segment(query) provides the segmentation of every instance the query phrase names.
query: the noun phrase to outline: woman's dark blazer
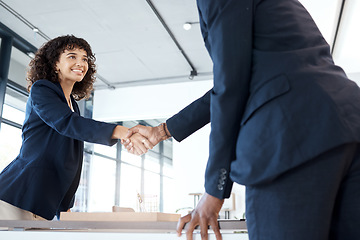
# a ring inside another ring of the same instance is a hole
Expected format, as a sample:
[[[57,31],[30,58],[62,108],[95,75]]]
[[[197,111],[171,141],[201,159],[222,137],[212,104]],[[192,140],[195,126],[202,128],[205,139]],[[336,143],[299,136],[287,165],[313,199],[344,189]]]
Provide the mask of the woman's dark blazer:
[[[27,103],[25,119],[22,131],[22,144],[19,155],[0,173],[0,199],[20,208],[31,212],[47,219],[53,219],[54,215],[61,211],[65,211],[73,206],[73,199],[79,183],[83,159],[83,141],[111,145],[117,142],[111,138],[115,125],[81,117],[77,103],[71,97],[74,112],[69,108],[61,87],[59,83],[53,83],[47,80],[39,80],[33,84]]]
[[[345,143],[360,141],[360,92],[358,86],[347,78],[342,69],[334,64],[329,47],[309,14],[297,0],[197,0],[201,27],[206,47],[213,61],[214,85],[213,89],[167,121],[168,128],[176,140],[180,141],[207,123],[211,120],[210,151],[205,177],[205,188],[208,193],[219,198],[229,197],[233,181],[249,186],[271,181],[282,173],[312,159],[330,149]]]

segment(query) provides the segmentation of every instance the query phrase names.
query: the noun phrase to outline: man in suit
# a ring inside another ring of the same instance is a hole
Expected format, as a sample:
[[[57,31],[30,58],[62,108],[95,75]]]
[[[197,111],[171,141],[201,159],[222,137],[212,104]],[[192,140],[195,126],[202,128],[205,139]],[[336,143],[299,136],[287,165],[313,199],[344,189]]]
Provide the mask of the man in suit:
[[[192,213],[180,219],[177,230],[180,234],[186,222],[187,238],[191,240],[194,227],[200,225],[202,239],[207,239],[207,226],[211,226],[218,240],[222,238],[216,221],[224,198],[229,198],[233,181],[246,186],[246,216],[250,239],[292,239],[357,239],[360,235],[360,158],[360,91],[357,85],[348,79],[342,69],[333,63],[329,47],[309,14],[297,0],[197,0],[200,24],[206,47],[213,61],[214,83],[213,89],[171,118],[164,124],[154,129],[138,126],[133,131],[147,135],[153,143],[165,139],[171,134],[178,142],[211,121],[210,150],[205,176],[205,188],[206,192]]]

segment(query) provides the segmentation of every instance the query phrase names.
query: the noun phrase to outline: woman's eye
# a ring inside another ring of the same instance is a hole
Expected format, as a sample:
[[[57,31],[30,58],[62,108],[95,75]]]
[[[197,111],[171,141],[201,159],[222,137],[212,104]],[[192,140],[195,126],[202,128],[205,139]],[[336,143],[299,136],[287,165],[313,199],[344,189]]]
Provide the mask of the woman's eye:
[[[70,59],[75,59],[75,56],[69,56]]]

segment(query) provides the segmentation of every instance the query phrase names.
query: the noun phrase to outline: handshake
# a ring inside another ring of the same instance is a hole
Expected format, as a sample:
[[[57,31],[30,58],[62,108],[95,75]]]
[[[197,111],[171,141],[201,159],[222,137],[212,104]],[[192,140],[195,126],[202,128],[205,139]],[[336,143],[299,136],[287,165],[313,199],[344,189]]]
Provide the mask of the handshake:
[[[160,142],[167,139],[171,137],[171,135],[167,128],[166,122],[154,127],[139,125],[137,125],[129,129],[128,130],[127,134],[124,139],[121,139],[121,142],[126,149],[131,153],[137,155],[141,155],[146,153],[150,149],[151,149]]]

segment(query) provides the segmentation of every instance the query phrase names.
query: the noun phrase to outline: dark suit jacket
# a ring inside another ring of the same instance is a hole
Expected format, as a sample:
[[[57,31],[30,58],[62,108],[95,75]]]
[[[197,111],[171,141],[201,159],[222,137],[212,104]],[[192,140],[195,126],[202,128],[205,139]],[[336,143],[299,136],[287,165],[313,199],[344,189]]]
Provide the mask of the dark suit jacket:
[[[211,120],[210,151],[205,177],[205,188],[208,193],[219,198],[229,197],[233,181],[249,186],[270,181],[286,171],[310,160],[332,148],[345,143],[360,141],[360,92],[358,86],[347,78],[342,69],[333,63],[329,47],[309,14],[297,0],[198,0],[201,28],[206,46],[213,61],[214,85],[213,89],[167,121],[169,130],[176,140],[180,141]]]
[[[78,186],[81,172],[83,157],[83,141],[111,145],[117,142],[111,139],[112,132],[116,125],[97,121],[81,117],[77,103],[71,97],[74,112],[69,108],[59,82],[55,84],[47,80],[38,80],[32,87],[27,103],[25,120],[22,131],[22,146],[16,159],[5,168],[0,175],[0,199],[13,205],[41,216],[47,219],[52,219],[57,212],[64,211],[73,206],[73,198]]]

